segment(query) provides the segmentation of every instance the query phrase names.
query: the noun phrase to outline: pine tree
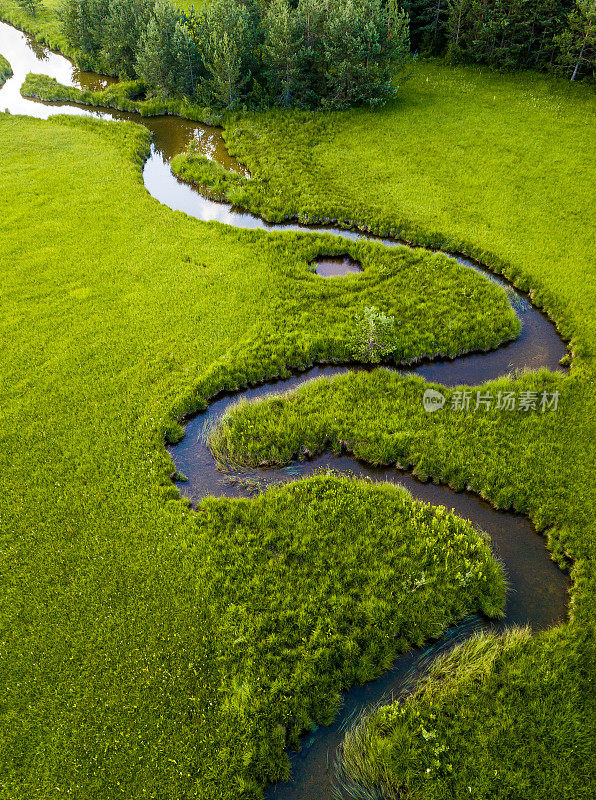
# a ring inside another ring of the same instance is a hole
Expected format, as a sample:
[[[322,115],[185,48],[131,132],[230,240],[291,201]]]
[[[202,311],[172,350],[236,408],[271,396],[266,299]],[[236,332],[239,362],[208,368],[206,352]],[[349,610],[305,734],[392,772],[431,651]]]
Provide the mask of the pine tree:
[[[298,0],[297,15],[304,34],[304,50],[308,80],[307,96],[310,103],[318,105],[320,97],[325,91],[326,84],[325,77],[324,26],[330,0]]]
[[[323,35],[327,89],[323,99],[324,104],[334,108],[345,108],[351,105],[363,102],[378,104],[393,96],[392,73],[397,54],[409,49],[407,19],[404,13],[393,3],[383,7],[380,0],[338,0],[330,5],[325,21]]]
[[[140,39],[136,63],[136,72],[148,85],[162,89],[173,89],[176,84],[176,63],[174,41],[177,19],[177,14],[167,0],[157,0],[153,9],[147,26]]]
[[[442,53],[445,45],[448,15],[449,11],[448,0],[405,0],[402,5],[410,18],[410,35],[413,49],[420,52],[436,54]]]
[[[526,68],[546,69],[552,61],[555,37],[562,31],[569,0],[449,0],[449,15],[447,24],[448,40],[448,55],[452,58],[457,58],[484,63],[499,69]]]
[[[69,43],[93,64],[98,57],[102,47],[104,26],[109,14],[109,0],[69,0],[61,7],[59,13],[62,23],[62,29]]]
[[[176,72],[177,76],[176,87],[179,92],[191,96],[195,94],[199,81],[204,75],[204,70],[197,43],[189,27],[185,21],[177,21],[175,29],[173,44],[177,68]]]
[[[272,0],[264,20],[265,38],[263,49],[264,70],[270,95],[274,102],[283,106],[293,105],[304,102],[307,94],[308,76],[308,52],[306,48],[306,32],[301,16],[290,8],[288,0]]]
[[[203,93],[209,101],[229,109],[238,107],[244,95],[252,75],[251,66],[254,61],[254,51],[257,38],[255,18],[246,6],[234,0],[218,0],[206,9],[198,29],[200,37],[201,55],[207,76],[202,83]]]
[[[449,60],[457,60],[465,49],[466,18],[470,7],[470,0],[448,0],[448,9],[447,30],[448,40],[447,53]]]
[[[151,0],[109,0],[108,15],[103,31],[103,51],[105,62],[108,68],[123,78],[131,78],[135,76],[135,64],[142,34],[145,32],[152,12],[152,5]]]

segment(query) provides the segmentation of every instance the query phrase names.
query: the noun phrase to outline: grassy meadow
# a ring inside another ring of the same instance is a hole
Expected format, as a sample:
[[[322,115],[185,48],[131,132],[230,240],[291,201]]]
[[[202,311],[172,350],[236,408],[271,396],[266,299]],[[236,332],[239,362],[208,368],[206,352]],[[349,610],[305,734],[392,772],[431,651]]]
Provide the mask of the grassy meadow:
[[[284,745],[307,720],[328,719],[337,703],[338,689],[380,670],[406,641],[419,642],[480,602],[497,613],[501,578],[491,573],[492,601],[482,585],[473,597],[447,591],[447,574],[437,578],[444,589],[422,615],[400,623],[401,636],[370,642],[369,657],[340,637],[315,708],[308,707],[312,672],[295,681],[296,693],[270,694],[266,729],[256,711],[246,736],[221,708],[235,708],[235,692],[243,696],[242,648],[222,655],[216,645],[231,634],[215,612],[221,599],[213,583],[223,559],[233,567],[246,559],[245,539],[231,541],[227,533],[234,503],[213,501],[202,517],[189,510],[168,478],[172,465],[163,448],[164,436],[176,437],[178,413],[204,404],[215,392],[319,360],[344,357],[355,314],[371,303],[410,316],[407,348],[422,355],[432,343],[428,330],[440,337],[445,317],[453,318],[456,347],[477,347],[489,331],[493,344],[517,326],[503,292],[485,279],[439,256],[385,251],[377,245],[354,245],[353,254],[364,263],[363,275],[339,283],[318,278],[308,263],[318,253],[339,247],[330,237],[266,234],[201,223],[161,206],[143,188],[140,165],[149,143],[144,127],[64,116],[43,121],[5,115],[0,120],[3,219],[0,359],[2,363],[1,482],[3,583],[1,623],[7,653],[0,661],[2,704],[0,797],[53,796],[58,785],[85,797],[239,797],[258,797],[263,778],[285,775]],[[308,625],[353,623],[351,633],[360,643],[370,621],[365,613],[356,617],[350,593],[327,582],[328,603],[309,606]],[[390,550],[377,550],[359,579],[371,613],[396,614],[392,601],[381,608],[373,591]],[[364,486],[346,490],[376,519],[408,500]],[[274,636],[261,643],[254,611],[239,597],[238,614],[273,664],[281,649]],[[262,573],[263,589],[304,569],[302,557]],[[307,520],[319,513],[319,499],[292,488],[292,509]],[[275,494],[262,499],[274,530],[289,511]],[[429,321],[424,275],[435,275],[436,317]],[[248,537],[256,519],[250,504],[240,507]],[[274,717],[286,706],[297,711],[293,726]],[[351,540],[364,528],[361,517],[341,535]],[[294,643],[295,658],[306,657],[307,643]],[[225,580],[242,590],[242,579],[231,572]],[[326,499],[330,527],[339,529]],[[413,323],[424,313],[426,328]],[[303,534],[313,539],[310,522]]]
[[[564,334],[574,338],[577,353],[592,360],[596,355],[594,328],[585,321],[592,318],[596,302],[596,283],[593,257],[596,250],[594,194],[596,102],[591,88],[532,74],[500,75],[483,68],[452,68],[433,62],[417,64],[412,78],[403,85],[399,101],[381,110],[357,109],[337,114],[304,114],[279,111],[229,120],[225,135],[231,150],[247,165],[254,179],[246,205],[272,219],[294,214],[304,220],[348,220],[382,233],[390,232],[416,242],[464,252],[504,273],[522,288],[531,288],[535,299],[552,313]]]
[[[220,676],[217,711],[209,715],[220,736],[205,757],[199,782],[205,796],[235,796],[230,788],[236,785],[257,793],[263,776],[273,780],[289,777],[283,754],[284,745],[298,746],[298,735],[321,722],[330,723],[341,702],[340,691],[351,685],[372,679],[389,667],[399,651],[439,636],[452,622],[476,611],[495,618],[501,615],[505,596],[505,582],[487,544],[471,525],[443,509],[413,501],[408,493],[391,485],[377,485],[325,474],[272,489],[255,499],[227,500],[205,499],[198,508],[197,533],[186,538],[197,574],[197,590],[212,621],[214,659],[211,666]],[[213,696],[208,693],[197,713],[212,706]]]
[[[193,220],[158,204],[142,186],[140,165],[149,143],[143,127],[58,117],[46,122],[2,115],[0,119],[2,211],[0,323],[0,513],[2,524],[0,798],[259,798],[263,781],[288,774],[283,749],[303,729],[332,717],[340,689],[378,673],[406,643],[418,643],[473,608],[499,615],[503,580],[481,538],[465,523],[409,499],[400,491],[323,475],[246,501],[206,500],[196,515],[177,495],[163,441],[180,437],[179,416],[204,406],[215,393],[319,361],[348,358],[354,315],[371,303],[402,321],[399,360],[494,345],[517,330],[503,293],[488,281],[440,256],[390,252],[372,244],[339,244],[329,238],[241,231]],[[528,75],[506,76],[421,63],[395,105],[380,110],[310,115],[275,113],[230,118],[226,134],[231,147],[252,172],[241,200],[272,218],[336,219],[473,254],[532,290],[573,344],[574,362],[569,378],[541,373],[504,378],[490,388],[560,391],[558,412],[521,414],[421,414],[422,380],[379,371],[310,384],[288,398],[238,408],[220,430],[222,449],[237,458],[285,461],[306,446],[313,452],[342,443],[367,461],[411,465],[419,475],[472,488],[503,508],[513,507],[532,517],[558,561],[572,566],[571,623],[535,637],[481,640],[456,652],[400,710],[380,711],[345,755],[350,772],[368,787],[382,780],[393,791],[427,797],[587,797],[593,777],[594,738],[589,704],[595,675],[594,398],[594,102],[587,89]],[[314,276],[308,263],[319,253],[347,251],[364,265],[364,273],[335,283]],[[417,596],[410,582],[426,559],[435,579]],[[478,578],[464,590],[453,581],[463,565]],[[0,0],[0,16],[17,13],[12,0]],[[287,583],[300,593],[300,603],[288,604]],[[52,36],[49,14],[34,24]],[[442,566],[429,557],[434,548],[446,556]]]
[[[412,468],[418,475],[476,491],[499,508],[513,508],[531,517],[558,562],[572,566],[571,624],[532,638],[478,663],[473,645],[456,651],[446,667],[453,679],[445,683],[440,667],[412,699],[374,714],[352,739],[344,762],[346,787],[357,783],[358,797],[408,797],[549,798],[591,798],[595,784],[593,690],[596,673],[595,614],[594,443],[596,439],[594,314],[595,303],[594,97],[590,90],[531,75],[502,76],[474,69],[421,64],[396,105],[379,112],[358,110],[335,116],[275,114],[234,120],[226,130],[231,149],[249,168],[254,178],[245,204],[272,217],[297,216],[304,220],[354,221],[375,231],[466,253],[504,273],[548,311],[570,343],[574,358],[570,377],[533,373],[507,377],[482,388],[488,392],[559,391],[560,403],[557,413],[451,412],[449,389],[445,411],[428,416],[419,402],[425,385],[416,377],[401,378],[384,370],[311,383],[284,398],[237,406],[211,438],[218,456],[239,463],[285,463],[301,453],[346,448],[371,463],[396,463]],[[481,642],[480,647],[500,651],[500,643]]]
[[[67,42],[60,29],[60,23],[57,12],[62,4],[62,0],[43,0],[37,13],[33,15],[14,0],[0,0],[0,19],[11,24],[32,35],[39,41],[52,49],[71,56]]]
[[[405,797],[433,800],[466,796],[504,800],[540,799],[575,800],[592,798],[596,777],[593,749],[595,734],[594,671],[588,642],[578,646],[576,634],[563,627],[547,637],[542,637],[538,647],[527,631],[513,630],[502,637],[480,635],[435,662],[412,696],[401,703],[385,705],[350,731],[343,744],[339,783],[352,792],[348,796],[362,800],[380,796],[392,800]],[[381,794],[372,794],[371,786]]]

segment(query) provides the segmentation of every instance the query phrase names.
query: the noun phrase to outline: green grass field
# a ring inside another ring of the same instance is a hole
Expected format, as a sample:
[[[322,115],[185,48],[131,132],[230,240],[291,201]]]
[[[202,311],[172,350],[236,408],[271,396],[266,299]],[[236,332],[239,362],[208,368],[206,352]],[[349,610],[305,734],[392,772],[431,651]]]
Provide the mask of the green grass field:
[[[232,150],[245,160],[256,181],[248,204],[272,217],[289,213],[312,219],[351,219],[383,232],[391,230],[416,241],[465,251],[505,273],[522,287],[531,287],[538,301],[552,311],[565,334],[574,336],[585,358],[596,358],[594,328],[587,324],[596,308],[594,197],[596,103],[591,89],[531,74],[500,75],[476,68],[449,68],[433,63],[418,65],[412,78],[404,84],[399,101],[382,110],[359,109],[334,115],[279,112],[241,118],[228,125],[227,138]]]
[[[358,781],[359,797],[368,798],[381,788],[389,797],[438,798],[589,798],[596,787],[594,688],[596,674],[595,619],[594,443],[596,439],[594,317],[595,310],[594,97],[589,90],[530,75],[501,76],[464,68],[456,69],[422,64],[397,105],[380,112],[357,110],[339,116],[274,114],[234,121],[227,132],[231,148],[249,167],[254,177],[247,205],[272,217],[296,214],[303,219],[354,220],[382,233],[392,232],[418,242],[466,252],[502,271],[546,308],[571,342],[575,357],[570,378],[528,374],[486,386],[490,391],[559,389],[562,402],[558,415],[444,414],[424,415],[420,402],[423,385],[418,379],[401,379],[387,372],[343,377],[306,386],[279,402],[265,401],[236,408],[213,436],[216,452],[235,461],[284,463],[306,448],[312,453],[347,442],[355,454],[374,463],[399,463],[458,488],[470,486],[500,508],[515,508],[530,516],[545,533],[554,558],[572,564],[571,623],[478,663],[473,646],[459,650],[443,668],[453,679],[445,682],[441,666],[405,706],[379,711],[350,741],[345,757],[346,783]]]
[[[81,797],[237,796],[243,780],[247,796],[258,796],[258,781],[284,775],[285,761],[279,727],[286,705],[296,712],[287,737],[314,719],[329,718],[339,687],[378,672],[407,640],[420,642],[481,600],[482,590],[468,597],[444,587],[420,618],[403,624],[400,637],[384,639],[367,653],[341,640],[310,712],[311,690],[264,695],[266,711],[253,714],[250,731],[240,731],[218,707],[222,697],[240,690],[245,681],[233,651],[224,656],[216,647],[227,630],[216,613],[212,566],[227,552],[231,565],[247,556],[243,543],[232,544],[215,518],[231,504],[213,501],[204,524],[180,500],[168,477],[172,466],[163,449],[164,433],[176,436],[175,413],[200,404],[213,392],[323,358],[344,357],[354,315],[370,302],[405,311],[413,321],[427,304],[420,273],[434,275],[438,301],[434,326],[439,336],[444,315],[458,319],[459,346],[476,346],[495,324],[494,343],[515,324],[504,294],[490,282],[438,256],[385,252],[376,245],[354,245],[366,268],[361,281],[345,282],[352,291],[313,275],[307,261],[320,251],[339,247],[332,239],[244,232],[198,222],[159,205],[143,188],[139,165],[148,140],[144,128],[87,119],[55,118],[48,122],[2,116],[0,123],[3,195],[2,280],[2,553],[6,568],[1,616],[8,656],[1,660],[3,796],[51,795],[56,784],[75,788]],[[326,588],[339,601],[326,609],[324,620],[341,627],[349,618],[360,643],[368,621],[353,618],[347,590]],[[291,504],[299,516],[321,515],[318,499],[301,499],[297,488]],[[428,334],[412,322],[407,345],[414,354],[428,351]],[[289,512],[267,496],[273,528]],[[361,586],[374,586],[381,561],[373,561]],[[323,622],[321,601],[307,615],[314,629]],[[280,646],[272,636],[263,647],[273,661]],[[344,531],[350,540],[364,526],[360,519]],[[363,504],[377,496],[367,486],[359,490]],[[293,645],[297,656],[306,658],[309,643]],[[263,590],[280,578],[261,573]],[[390,512],[381,494],[378,514]],[[327,500],[329,526],[338,529]],[[242,618],[252,625],[246,600]],[[355,658],[365,672],[350,670]]]
[[[0,798],[258,798],[260,781],[285,775],[283,745],[316,719],[329,719],[341,688],[377,673],[406,641],[419,642],[471,607],[499,611],[500,576],[463,597],[449,570],[437,575],[438,592],[410,618],[398,619],[393,602],[378,599],[398,569],[382,546],[369,549],[387,518],[399,519],[410,565],[422,558],[413,543],[420,528],[435,548],[446,543],[431,537],[434,514],[395,491],[323,477],[248,501],[206,501],[198,517],[177,497],[162,439],[179,435],[176,416],[202,406],[215,391],[344,354],[354,312],[371,302],[395,314],[403,306],[413,316],[406,343],[413,353],[428,352],[427,325],[458,315],[454,351],[477,344],[488,315],[493,344],[512,321],[495,287],[439,257],[386,255],[373,245],[352,246],[366,264],[362,291],[348,278],[345,291],[310,274],[307,263],[317,252],[340,247],[331,240],[241,232],[192,220],[157,204],[144,190],[138,164],[148,145],[144,129],[80,119],[31,120],[1,116],[0,121],[2,208],[0,324],[0,512],[2,519]],[[466,249],[533,289],[575,345],[572,377],[525,376],[517,383],[561,389],[557,416],[428,418],[420,416],[419,382],[378,373],[314,385],[280,405],[277,432],[255,407],[261,439],[230,429],[227,447],[266,452],[278,435],[288,454],[306,439],[318,448],[342,435],[364,459],[411,461],[420,473],[474,488],[502,506],[515,505],[545,530],[555,557],[573,562],[572,623],[484,658],[480,671],[474,650],[463,650],[448,664],[456,679],[423,687],[444,712],[432,729],[428,694],[415,695],[403,720],[380,728],[384,749],[366,779],[374,781],[377,767],[416,798],[428,787],[423,759],[404,769],[420,742],[417,712],[453,758],[433,785],[439,796],[495,797],[506,786],[510,797],[587,797],[593,776],[594,739],[589,705],[594,676],[594,403],[593,128],[594,103],[587,91],[531,76],[506,77],[421,64],[397,104],[380,112],[356,111],[339,115],[260,115],[231,121],[227,138],[255,175],[247,202],[271,214],[351,219],[378,229],[401,230],[412,239]],[[314,635],[285,643],[290,652],[281,666],[274,615],[285,614]],[[290,574],[321,594],[288,610],[281,590]],[[477,564],[492,564],[470,527],[439,516],[435,527],[456,532],[476,550]],[[357,597],[345,565],[356,553],[362,561],[359,581],[370,597]],[[400,633],[388,644],[369,635],[371,620]],[[469,281],[475,305],[459,305],[453,287]],[[444,293],[427,303],[420,270]],[[322,643],[321,625],[333,623],[333,646]],[[249,565],[253,592],[248,596],[243,563]],[[310,573],[331,579],[311,587]]]

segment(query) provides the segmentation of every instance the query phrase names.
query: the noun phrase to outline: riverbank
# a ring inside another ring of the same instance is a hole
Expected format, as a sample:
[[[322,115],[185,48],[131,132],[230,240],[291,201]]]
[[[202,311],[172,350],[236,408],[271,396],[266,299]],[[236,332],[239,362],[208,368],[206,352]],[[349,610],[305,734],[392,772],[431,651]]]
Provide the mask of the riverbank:
[[[12,69],[8,61],[4,57],[0,55],[0,88],[6,81],[6,80],[12,76]]]
[[[75,87],[64,86],[49,76],[29,74],[21,88],[21,94],[25,97],[50,102],[70,102],[94,108],[111,108],[122,111],[136,113],[143,117],[152,117],[168,115],[177,116],[191,121],[202,122],[209,126],[220,125],[222,121],[222,115],[212,109],[194,104],[185,99],[155,97],[146,99],[146,86],[140,81],[117,82],[100,91],[85,91]]]
[[[9,272],[3,278],[2,357],[3,391],[1,504],[7,565],[1,612],[9,656],[0,665],[6,712],[3,721],[3,792],[12,798],[73,788],[83,797],[259,796],[252,772],[272,778],[282,776],[284,731],[274,730],[267,746],[277,745],[277,774],[266,765],[257,739],[238,744],[238,727],[223,726],[216,710],[225,701],[232,714],[250,697],[243,682],[228,681],[222,695],[216,619],[197,575],[205,567],[194,548],[198,523],[168,479],[173,465],[162,449],[167,420],[199,385],[230,389],[245,382],[247,363],[263,375],[283,374],[289,361],[308,363],[300,339],[263,336],[267,314],[281,311],[280,285],[297,292],[310,281],[332,286],[307,270],[314,249],[297,236],[244,231],[199,223],[158,205],[142,187],[139,163],[148,146],[146,133],[130,126],[61,119],[51,123],[4,117],[0,122],[6,234],[0,244]],[[364,455],[386,445],[419,455],[419,473],[456,479],[535,515],[558,560],[573,564],[571,623],[533,639],[534,660],[515,655],[499,677],[505,689],[488,722],[483,703],[485,682],[468,686],[467,754],[484,747],[483,772],[511,763],[507,785],[521,784],[525,800],[546,774],[554,791],[580,792],[590,777],[589,673],[593,616],[593,370],[586,354],[591,328],[589,265],[575,255],[590,253],[587,226],[580,224],[563,260],[560,239],[572,228],[545,179],[544,168],[582,220],[591,218],[575,153],[589,124],[585,110],[568,125],[559,151],[536,172],[531,150],[523,157],[524,130],[512,145],[517,116],[506,117],[495,149],[483,139],[483,114],[466,142],[479,156],[515,149],[519,173],[499,172],[501,191],[466,186],[464,173],[425,169],[437,197],[448,177],[454,224],[486,248],[489,237],[479,220],[492,220],[502,257],[512,259],[507,231],[535,232],[522,268],[547,285],[551,269],[554,295],[568,309],[567,328],[577,344],[571,377],[506,378],[503,386],[528,389],[539,379],[562,389],[558,417],[462,417],[460,427],[419,414],[419,397],[406,395],[401,382],[362,386],[371,402],[358,441]],[[325,190],[344,204],[379,187],[397,202],[405,174],[398,170],[379,183],[378,164],[390,141],[393,154],[407,142],[387,135],[383,112],[376,118],[379,153],[351,177],[345,172]],[[499,749],[486,745],[488,733],[503,731],[520,694],[528,701],[526,740],[539,753],[555,754],[548,764],[517,760],[518,737],[498,736]],[[309,344],[328,341],[328,324],[291,318]],[[328,128],[326,141],[337,160],[340,146],[353,162],[364,130],[356,130],[350,147]],[[354,403],[343,406],[336,398],[345,432],[354,439]],[[407,400],[388,428],[374,409],[394,407],[403,396]],[[462,733],[446,714],[443,735],[456,747]],[[454,163],[450,123],[442,128],[444,159]],[[516,218],[511,222],[500,205],[502,193],[515,197]],[[462,756],[459,780],[474,780],[474,762]],[[266,168],[285,179],[282,147]],[[475,96],[468,91],[466,123],[472,126],[476,111]],[[558,113],[541,119],[556,140]],[[312,180],[324,187],[325,172],[315,159]],[[411,111],[394,108],[393,127]],[[442,779],[447,792],[458,786],[448,774]],[[257,165],[257,139],[246,162]],[[303,429],[324,418],[311,414]],[[242,603],[229,613],[241,619]],[[290,705],[281,686],[278,701]],[[218,553],[218,535],[208,537]],[[232,562],[242,564],[241,548]],[[442,131],[433,131],[435,148]]]
[[[39,42],[56,51],[72,57],[73,55],[61,30],[57,12],[62,0],[44,0],[36,14],[31,14],[15,0],[0,0],[0,19],[33,36]]]

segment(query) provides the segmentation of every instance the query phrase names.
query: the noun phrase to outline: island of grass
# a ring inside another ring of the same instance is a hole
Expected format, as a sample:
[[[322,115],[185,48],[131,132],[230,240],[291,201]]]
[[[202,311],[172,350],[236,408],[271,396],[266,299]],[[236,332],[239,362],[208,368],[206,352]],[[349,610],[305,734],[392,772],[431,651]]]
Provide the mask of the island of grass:
[[[0,88],[12,75],[12,69],[8,61],[0,54]]]
[[[376,677],[391,665],[397,653],[429,638],[437,638],[449,625],[474,611],[496,618],[502,614],[506,589],[499,566],[493,561],[488,543],[470,525],[446,510],[417,502],[402,488],[322,474],[270,490],[252,500],[205,499],[197,508],[197,532],[185,538],[197,572],[197,590],[210,614],[214,664],[218,665],[216,683],[201,699],[201,708],[209,708],[213,689],[219,705],[207,715],[213,729],[212,752],[205,756],[203,778],[214,797],[240,778],[256,790],[264,778],[279,780],[290,776],[282,753],[285,745],[297,746],[299,734],[322,722],[330,723],[339,707],[341,690]],[[225,741],[228,745],[224,758],[219,751]]]
[[[338,354],[356,310],[371,302],[397,316],[401,300],[381,285],[384,267],[396,288],[401,266],[464,281],[440,256],[410,261],[350,248],[365,270],[336,284],[312,276],[308,264],[319,252],[332,253],[330,240],[232,230],[195,221],[161,206],[144,191],[139,165],[149,146],[145,132],[132,126],[62,118],[46,122],[2,116],[0,122],[3,233],[0,358],[2,365],[0,502],[3,565],[0,616],[5,644],[0,665],[2,695],[1,784],[10,799],[76,793],[82,798],[260,797],[260,780],[286,775],[282,747],[313,714],[299,687],[312,687],[312,673],[285,672],[295,683],[270,686],[270,708],[290,708],[288,721],[268,716],[262,730],[236,724],[260,704],[258,681],[268,664],[244,662],[243,647],[279,656],[271,612],[284,601],[241,564],[258,564],[274,587],[297,545],[283,523],[293,491],[307,513],[309,483],[256,498],[282,548],[260,549],[253,512],[243,501],[208,501],[198,516],[179,500],[162,440],[183,413],[203,406],[215,393]],[[389,785],[397,786],[409,763],[408,788],[420,790],[433,757],[442,769],[435,788],[450,796],[498,797],[500,784],[519,798],[588,798],[594,783],[594,486],[594,296],[592,276],[593,101],[584,87],[565,87],[536,76],[499,76],[423,64],[395,105],[374,113],[362,110],[337,115],[259,114],[234,123],[233,145],[257,180],[270,179],[270,214],[339,218],[476,255],[533,292],[573,343],[571,376],[527,375],[502,379],[502,388],[561,390],[557,414],[421,416],[419,382],[383,371],[327,387],[340,416],[332,422],[319,402],[325,388],[307,389],[300,397],[310,418],[298,424],[294,398],[280,405],[296,444],[312,434],[321,447],[320,423],[368,460],[409,460],[419,474],[474,488],[500,506],[517,508],[531,516],[557,560],[572,567],[570,622],[535,637],[483,643],[482,660],[466,649],[450,662],[455,682],[431,676],[440,716],[422,694],[397,724],[386,711],[382,758],[370,768],[390,766]],[[465,326],[491,309],[418,290],[411,280],[418,319],[457,311],[462,339],[449,341],[454,350],[474,343]],[[355,678],[349,636],[342,667],[316,670],[319,711],[332,712],[341,682]],[[342,559],[346,538],[334,538],[338,561],[337,621],[351,597]],[[355,508],[361,491],[367,514],[382,514],[369,487],[349,484],[341,496]],[[379,582],[387,550],[369,554],[365,570]],[[294,566],[301,578],[306,564],[303,529]],[[418,325],[407,343],[423,353],[425,331]],[[351,389],[372,403],[356,415]],[[252,580],[261,593],[256,609],[244,586]],[[392,429],[374,409],[391,409]],[[512,323],[505,303],[494,320]],[[328,475],[317,479],[319,509]],[[312,508],[318,533],[331,531]],[[341,291],[353,286],[345,313]],[[374,279],[359,300],[355,287]],[[225,581],[233,610],[219,590]],[[242,632],[226,624],[246,620]],[[520,725],[506,735],[517,713]],[[425,755],[412,766],[410,753]]]
[[[246,207],[248,203],[246,188],[249,184],[250,179],[246,176],[226,169],[215,161],[201,154],[195,144],[191,143],[187,151],[176,155],[171,162],[171,169],[178,178],[197,187],[204,195],[221,202],[228,202],[235,206]]]
[[[111,108],[122,111],[137,113],[141,116],[149,117],[164,115],[173,115],[210,125],[220,124],[222,118],[220,114],[209,108],[197,105],[185,98],[171,98],[159,96],[147,96],[147,89],[142,81],[121,81],[111,84],[104,89],[96,91],[83,90],[76,87],[69,87],[61,84],[54,78],[44,75],[30,73],[21,86],[21,92],[23,96],[48,102],[70,102],[92,107]]]

